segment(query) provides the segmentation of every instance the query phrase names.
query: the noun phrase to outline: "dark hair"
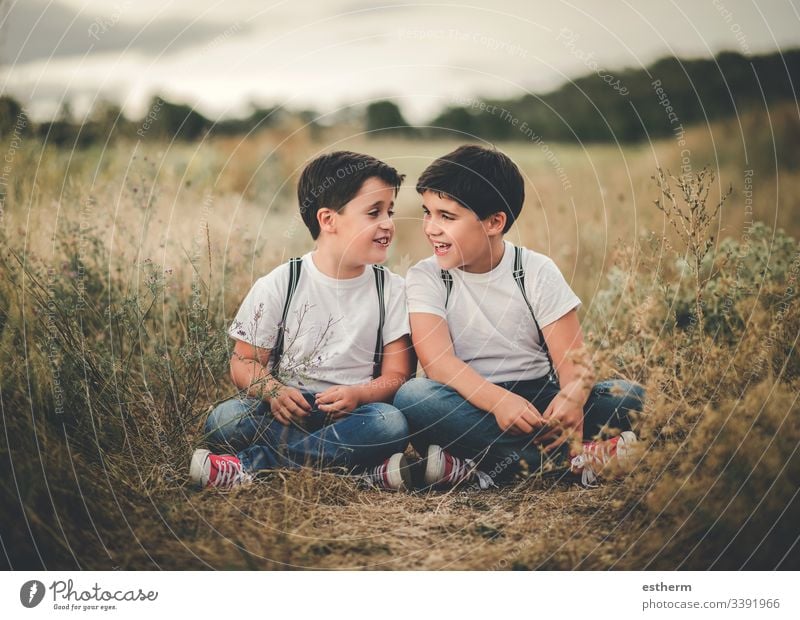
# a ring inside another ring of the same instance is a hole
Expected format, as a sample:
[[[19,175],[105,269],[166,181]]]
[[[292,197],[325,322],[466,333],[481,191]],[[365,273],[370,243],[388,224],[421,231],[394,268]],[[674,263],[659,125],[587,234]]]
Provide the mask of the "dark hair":
[[[486,148],[476,145],[464,145],[450,153],[438,158],[424,170],[417,182],[416,191],[421,194],[428,190],[452,199],[471,210],[482,220],[497,212],[505,212],[508,218],[503,233],[507,232],[521,212],[524,200],[524,181],[516,164],[506,155],[492,148]]]
[[[301,217],[311,233],[313,239],[317,239],[320,233],[320,227],[316,217],[320,208],[329,208],[338,212],[356,195],[367,179],[377,177],[393,187],[396,195],[405,177],[388,164],[368,155],[345,151],[336,151],[316,158],[305,167],[298,183],[297,192]]]

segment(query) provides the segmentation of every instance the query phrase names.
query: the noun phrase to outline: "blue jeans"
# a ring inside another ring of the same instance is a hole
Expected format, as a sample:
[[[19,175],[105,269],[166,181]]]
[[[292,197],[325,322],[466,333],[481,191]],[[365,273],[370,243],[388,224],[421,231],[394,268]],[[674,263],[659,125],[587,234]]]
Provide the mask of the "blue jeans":
[[[314,395],[303,393],[313,410],[300,424],[285,426],[270,414],[268,404],[263,400],[244,396],[230,399],[217,406],[208,417],[205,425],[206,441],[214,452],[235,453],[247,471],[282,468],[319,467],[344,467],[350,470],[378,464],[396,452],[403,452],[408,444],[409,431],[405,417],[394,406],[379,402],[362,405],[346,416],[332,423],[328,421],[326,414],[313,406]]]
[[[520,470],[520,461],[524,460],[530,472],[538,469],[548,460],[557,465],[565,464],[568,448],[566,444],[549,455],[540,451],[533,441],[535,435],[514,435],[502,432],[493,415],[475,407],[450,387],[425,378],[415,378],[404,384],[396,395],[394,403],[406,416],[411,432],[411,443],[420,455],[424,456],[428,445],[437,444],[455,456],[472,459],[480,462],[480,469],[498,474],[499,479],[509,477]],[[595,385],[584,407],[584,439],[589,439],[609,428],[630,430],[630,411],[641,411],[644,401],[644,389],[638,384],[625,381],[604,381]],[[527,399],[542,413],[561,389],[555,381],[544,377],[540,379],[502,383],[498,385]]]

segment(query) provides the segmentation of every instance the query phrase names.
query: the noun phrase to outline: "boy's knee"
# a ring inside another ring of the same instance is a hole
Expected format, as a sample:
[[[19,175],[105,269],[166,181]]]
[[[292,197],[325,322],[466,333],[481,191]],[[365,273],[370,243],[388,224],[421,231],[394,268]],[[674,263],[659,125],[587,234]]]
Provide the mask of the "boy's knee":
[[[406,418],[400,410],[395,406],[384,403],[372,403],[369,407],[372,413],[372,416],[376,424],[388,435],[407,436],[408,432],[408,426]]]
[[[405,412],[416,405],[425,403],[426,399],[431,398],[436,392],[444,387],[442,384],[426,378],[413,378],[402,385],[396,394],[394,401],[394,406]]]
[[[212,443],[224,437],[226,430],[232,430],[242,417],[253,413],[259,402],[254,399],[248,399],[234,398],[223,402],[213,409],[205,422],[204,431],[207,438]]]
[[[368,417],[370,425],[370,438],[383,444],[404,444],[396,451],[402,451],[407,444],[409,435],[408,423],[403,413],[395,406],[384,403],[370,403],[364,413]]]
[[[645,387],[637,383],[633,383],[633,390],[635,394],[641,405],[640,409],[643,409],[644,405],[646,401],[646,392]]]
[[[635,382],[624,380],[611,380],[598,383],[595,387],[595,391],[602,396],[608,396],[618,399],[619,403],[618,405],[626,409],[641,411],[644,407],[646,394],[645,389],[641,384]]]
[[[623,400],[626,407],[630,409],[634,409],[638,411],[643,411],[645,400],[645,388],[639,383],[627,381],[620,381]]]

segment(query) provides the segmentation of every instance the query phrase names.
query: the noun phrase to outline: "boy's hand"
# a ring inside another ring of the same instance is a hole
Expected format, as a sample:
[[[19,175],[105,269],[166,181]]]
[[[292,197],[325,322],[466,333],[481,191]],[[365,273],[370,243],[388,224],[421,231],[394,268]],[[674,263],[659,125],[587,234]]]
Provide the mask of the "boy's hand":
[[[536,438],[535,442],[541,445],[543,450],[549,452],[554,450],[567,441],[582,442],[583,432],[583,405],[570,398],[561,391],[551,402],[543,414],[547,429],[545,433]]]
[[[544,425],[545,421],[534,405],[524,398],[509,391],[506,396],[498,403],[496,410],[492,411],[501,430],[517,435],[524,434],[530,434]]]
[[[315,395],[315,403],[319,410],[329,414],[334,419],[342,417],[356,409],[360,404],[358,390],[357,386],[335,386]]]
[[[295,388],[284,386],[279,389],[276,395],[269,399],[270,411],[277,420],[284,425],[289,426],[293,417],[304,417],[310,414],[311,407],[301,392]]]

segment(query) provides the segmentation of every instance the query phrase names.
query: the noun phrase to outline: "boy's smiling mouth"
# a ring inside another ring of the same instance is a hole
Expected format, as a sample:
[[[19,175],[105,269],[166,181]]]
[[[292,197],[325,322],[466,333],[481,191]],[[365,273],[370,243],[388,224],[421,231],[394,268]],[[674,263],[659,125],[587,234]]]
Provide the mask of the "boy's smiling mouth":
[[[382,248],[387,248],[391,242],[391,237],[387,235],[373,239],[373,243]]]
[[[447,243],[436,241],[431,240],[433,245],[434,251],[437,256],[442,256],[448,253],[452,245]]]

